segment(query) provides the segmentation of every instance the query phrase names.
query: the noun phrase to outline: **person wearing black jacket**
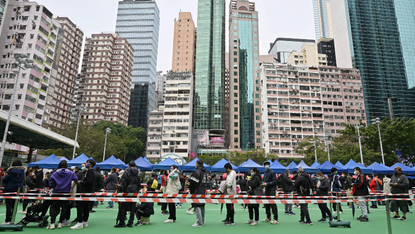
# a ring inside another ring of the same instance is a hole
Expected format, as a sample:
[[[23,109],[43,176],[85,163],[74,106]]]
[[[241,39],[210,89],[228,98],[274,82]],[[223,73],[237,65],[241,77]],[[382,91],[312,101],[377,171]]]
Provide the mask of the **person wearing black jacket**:
[[[103,187],[104,183],[104,178],[102,174],[99,172],[101,171],[99,166],[96,166],[94,170],[94,192],[100,192]],[[97,212],[93,210],[93,207],[97,207],[98,205],[98,201],[94,201],[93,206],[90,207],[90,212]]]
[[[36,181],[35,179],[35,184],[36,184],[35,188],[41,188],[39,189],[43,188],[43,181],[44,177],[43,170],[40,170],[38,165],[34,165],[36,166],[33,166],[33,168],[35,175]]]
[[[296,190],[298,195],[301,196],[310,196],[312,189],[312,183],[308,174],[301,167],[298,169],[299,175],[296,180],[294,186]],[[304,204],[300,204],[300,212],[301,210],[300,218],[301,216],[300,223],[307,225],[312,225],[312,223],[309,214],[308,208],[308,204],[306,203],[302,203]],[[305,218],[307,220],[304,222]]]
[[[81,188],[77,189],[78,193],[93,193],[94,178],[95,176],[93,169],[92,169],[95,165],[96,164],[94,160],[90,159],[85,163],[85,175],[82,180],[78,180],[78,185]],[[89,210],[90,205],[94,202],[86,201],[79,201],[76,203],[77,211],[77,223],[76,225],[71,227],[72,230],[77,229],[88,228]]]
[[[248,195],[261,196],[263,195],[263,193],[261,185],[261,177],[260,173],[257,169],[257,168],[253,167],[252,169],[251,167],[251,174],[252,178],[248,180],[247,184],[248,188]],[[244,224],[251,224],[249,225],[254,226],[258,225],[259,217],[259,204],[250,204],[248,205],[249,215],[249,220]],[[253,220],[254,216],[254,212],[255,214],[255,220]]]
[[[247,180],[244,180],[246,179],[242,176],[239,176],[239,181],[238,179],[237,183],[240,187],[240,189],[242,192],[246,192],[248,190],[247,187]]]
[[[149,217],[152,215],[154,215],[154,203],[148,202],[149,203],[144,202],[142,203],[136,207],[136,212],[135,212],[137,220],[137,222],[135,225],[135,226],[139,226],[143,225],[143,223],[141,219],[143,217]]]
[[[265,188],[265,196],[276,196],[277,183],[276,173],[270,169],[270,162],[266,161],[264,165],[266,171],[264,175],[263,181],[263,185]],[[267,217],[262,221],[265,222],[269,222],[272,224],[277,224],[279,223],[278,218],[278,209],[276,204],[265,204],[265,208]],[[275,219],[271,220],[271,209],[272,210],[273,218]]]
[[[113,193],[116,191],[117,187],[118,179],[118,174],[116,173],[116,169],[114,166],[111,170],[111,173],[104,182],[104,186],[108,193]],[[107,209],[112,209],[113,207],[113,201],[110,201],[109,200]]]
[[[280,186],[285,194],[292,194],[292,188],[293,182],[290,178],[289,176],[290,174],[290,170],[286,168],[285,173],[280,174]],[[285,214],[290,215],[294,215],[296,214],[292,212],[292,208],[293,204],[285,204]]]
[[[328,180],[323,174],[322,172],[318,172],[316,175],[318,180],[317,185],[317,192],[316,190],[317,196],[328,196],[328,192],[330,187],[330,184]],[[333,220],[332,215],[326,203],[319,203],[318,205],[322,215],[322,219],[318,220],[318,222],[326,222],[326,217],[328,216],[331,222]]]
[[[354,168],[354,174],[356,175],[356,179],[353,185],[353,192],[354,196],[357,196],[361,198],[359,199],[365,199],[365,197],[369,195],[368,184],[366,176],[365,176],[361,173],[361,169],[359,167],[355,167],[357,168]],[[363,215],[358,218],[356,218],[362,222],[367,222],[369,221],[368,217],[367,204],[365,201],[359,201],[359,205],[361,209]]]
[[[32,177],[36,176],[35,175],[35,173],[33,169],[28,169],[25,174],[25,178],[24,183],[30,188],[28,189],[32,189],[36,188],[36,184],[35,183],[36,179]],[[24,200],[23,201],[23,209],[22,214],[26,214],[26,209],[28,205],[31,201],[32,200],[26,199]]]
[[[206,194],[205,186],[206,182],[207,179],[205,174],[206,170],[203,164],[203,161],[199,159],[196,163],[196,169],[191,176],[189,181],[190,181],[189,189],[191,194]],[[195,227],[203,227],[204,225],[205,209],[205,204],[203,203],[192,203],[192,207],[195,208],[196,218],[197,216],[197,222],[191,226]]]

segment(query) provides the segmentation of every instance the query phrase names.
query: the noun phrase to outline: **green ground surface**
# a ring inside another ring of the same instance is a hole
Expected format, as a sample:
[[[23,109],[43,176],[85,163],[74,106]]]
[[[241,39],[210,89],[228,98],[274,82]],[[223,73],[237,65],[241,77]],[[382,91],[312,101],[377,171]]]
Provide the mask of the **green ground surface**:
[[[369,216],[370,222],[364,223],[352,219],[352,211],[345,206],[344,212],[341,216],[343,221],[351,221],[352,228],[330,228],[328,223],[319,223],[317,222],[321,217],[319,209],[316,205],[309,205],[310,215],[314,225],[310,226],[306,226],[298,223],[300,210],[294,207],[295,216],[284,215],[284,205],[278,205],[279,211],[279,218],[280,224],[276,225],[260,222],[259,226],[250,226],[244,223],[248,218],[248,210],[243,210],[240,205],[236,205],[235,226],[224,226],[220,221],[225,218],[226,207],[221,215],[220,212],[220,205],[206,205],[206,211],[205,226],[202,228],[194,228],[191,226],[196,220],[196,216],[187,214],[186,209],[190,205],[184,204],[182,209],[177,209],[177,223],[163,224],[168,217],[160,214],[160,206],[155,205],[156,214],[151,217],[151,224],[137,227],[117,229],[113,228],[117,212],[116,208],[107,210],[105,204],[95,208],[96,213],[91,213],[89,221],[89,227],[78,230],[72,230],[68,227],[61,229],[50,230],[37,228],[37,224],[31,223],[23,230],[32,234],[49,232],[60,233],[108,233],[116,231],[120,231],[124,234],[141,232],[148,233],[198,233],[198,234],[207,233],[212,234],[229,232],[237,234],[258,232],[267,233],[277,232],[282,233],[311,233],[326,234],[359,233],[388,234],[385,207],[381,206],[377,209],[371,209]],[[391,220],[393,233],[415,233],[415,215],[407,214],[408,221],[404,222],[399,220]],[[5,206],[0,206],[0,221],[3,222],[5,214]],[[260,219],[265,219],[265,209],[260,208]],[[20,205],[16,219],[22,218]],[[72,208],[72,220],[76,215],[76,210]],[[360,216],[360,210],[356,210],[356,217]]]

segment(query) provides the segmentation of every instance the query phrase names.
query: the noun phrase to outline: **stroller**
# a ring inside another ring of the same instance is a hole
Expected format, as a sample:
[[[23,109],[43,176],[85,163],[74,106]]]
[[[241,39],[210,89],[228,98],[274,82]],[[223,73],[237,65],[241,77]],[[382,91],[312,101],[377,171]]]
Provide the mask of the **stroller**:
[[[48,225],[49,222],[48,221],[49,215],[45,215],[43,218],[40,214],[41,214],[43,210],[42,207],[45,204],[41,203],[37,203],[37,202],[31,206],[27,208],[27,211],[26,216],[16,225],[21,225],[24,227],[28,224],[32,222],[38,223],[38,227],[41,228],[42,228]]]

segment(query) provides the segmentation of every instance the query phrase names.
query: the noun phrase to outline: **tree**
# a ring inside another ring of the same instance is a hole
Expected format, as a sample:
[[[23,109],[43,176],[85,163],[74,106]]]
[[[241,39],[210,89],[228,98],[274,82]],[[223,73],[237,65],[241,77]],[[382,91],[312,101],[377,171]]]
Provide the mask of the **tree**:
[[[321,140],[315,137],[315,138],[310,137],[301,141],[299,141],[297,146],[294,150],[296,153],[304,156],[304,162],[308,165],[312,165],[315,161],[315,156],[317,152],[317,161],[321,164],[328,160],[328,153],[324,150],[326,150],[326,148],[325,144],[321,142]]]

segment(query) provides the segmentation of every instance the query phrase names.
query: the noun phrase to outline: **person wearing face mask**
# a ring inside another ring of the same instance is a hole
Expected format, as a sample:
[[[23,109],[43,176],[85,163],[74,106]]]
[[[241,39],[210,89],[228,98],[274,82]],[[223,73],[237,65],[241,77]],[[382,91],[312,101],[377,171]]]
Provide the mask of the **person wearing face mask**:
[[[192,174],[189,180],[189,186],[190,194],[206,194],[205,185],[207,179],[205,174],[206,170],[203,164],[203,161],[199,159],[196,163],[196,169]],[[204,226],[205,216],[205,204],[203,203],[192,203],[191,206],[195,208],[196,218],[197,216],[197,221],[196,223],[191,226],[193,227],[202,227]]]
[[[30,189],[34,189],[36,186],[35,181],[36,181],[35,177],[35,173],[33,169],[28,169],[25,174],[26,174],[26,176],[24,182],[29,188]],[[23,200],[23,207],[22,214],[26,214],[26,209],[29,203],[33,202],[32,201],[28,199],[24,199],[26,200]]]
[[[265,188],[265,196],[276,196],[277,182],[276,173],[270,169],[270,162],[266,161],[264,164],[265,170],[266,170],[263,178],[263,185]],[[278,209],[276,204],[265,204],[265,208],[267,217],[262,221],[265,222],[269,222],[272,224],[277,224],[279,223],[278,218]],[[271,218],[271,210],[273,215],[273,221]]]
[[[248,189],[248,195],[259,196],[263,196],[263,193],[261,185],[261,177],[260,173],[257,169],[257,168],[253,167],[252,169],[251,167],[251,179],[249,179],[247,183]],[[249,215],[249,220],[244,224],[251,224],[249,225],[254,226],[258,225],[259,217],[259,204],[250,204],[248,205]],[[254,212],[255,214],[255,220],[253,220],[254,216]]]
[[[298,170],[299,175],[296,180],[294,186],[297,192],[298,196],[309,196],[313,193],[312,192],[313,185],[309,175],[306,173],[302,167],[301,166]],[[300,205],[300,220],[299,222],[305,225],[313,225],[312,221],[311,221],[308,208],[308,204],[307,203],[303,203],[301,204]]]
[[[166,193],[169,194],[178,194],[181,187],[182,186],[180,182],[178,167],[177,165],[173,165],[172,167],[171,165],[171,172],[168,176],[168,180],[166,188]],[[176,222],[176,207],[175,203],[168,203],[169,211],[169,218],[163,223],[171,223]]]
[[[322,172],[318,172],[316,175],[317,179],[318,179],[317,186],[317,190],[316,192],[317,196],[328,196],[328,192],[330,185],[328,179],[324,176]],[[326,222],[326,219],[328,216],[331,222],[333,220],[332,215],[326,203],[319,203],[318,205],[322,215],[322,219],[318,220],[318,222]]]
[[[286,168],[285,173],[280,174],[281,178],[280,187],[281,187],[285,195],[291,195],[292,193],[292,188],[293,182],[290,178],[289,176],[290,174],[290,170]],[[293,204],[285,204],[285,214],[288,215],[296,215],[292,211]]]
[[[390,182],[391,188],[391,193],[394,194],[407,194],[408,192],[409,181],[407,177],[402,173],[402,169],[400,167],[396,167],[395,170],[395,175],[393,175]],[[392,210],[395,211],[395,216],[391,219],[399,219],[403,221],[407,221],[406,214],[408,212],[407,205],[407,201],[392,201]],[[404,198],[408,199],[410,197],[406,196],[394,196],[394,198]],[[403,214],[402,219],[399,215],[399,209],[401,210]]]
[[[231,164],[227,162],[224,166],[224,170],[225,169],[227,173],[225,185],[226,185],[225,191],[226,189],[226,195],[235,195],[236,193],[236,173],[233,169]],[[234,215],[235,213],[233,204],[226,204],[227,214],[226,218],[222,221],[225,225],[229,225],[233,226],[234,224]]]
[[[78,188],[78,193],[93,193],[94,178],[95,174],[92,168],[96,165],[95,160],[89,159],[82,168],[85,171],[85,175],[83,179],[78,181],[78,185],[80,185],[80,188]],[[89,208],[92,203],[93,205],[93,202],[85,201],[79,201],[76,203],[77,213],[77,223],[76,225],[71,227],[71,229],[78,229],[87,228],[88,226],[89,212]]]
[[[336,193],[340,192],[341,186],[342,186],[338,178],[337,174],[337,170],[334,166],[332,169],[331,167],[331,174],[329,175],[330,181],[330,191],[334,194],[338,194]],[[337,208],[339,205],[340,209],[340,214],[344,213],[343,212],[343,208],[342,210],[341,204],[333,203],[332,202],[334,212],[337,212]]]
[[[354,168],[354,174],[356,175],[356,179],[353,185],[353,195],[359,197],[359,201],[360,199],[365,199],[365,197],[369,195],[368,187],[368,183],[366,177],[361,173],[361,169],[359,167],[355,167],[357,168]],[[367,204],[365,201],[360,201],[358,203],[361,209],[362,215],[358,218],[356,218],[362,222],[367,222],[369,221],[368,217]]]

